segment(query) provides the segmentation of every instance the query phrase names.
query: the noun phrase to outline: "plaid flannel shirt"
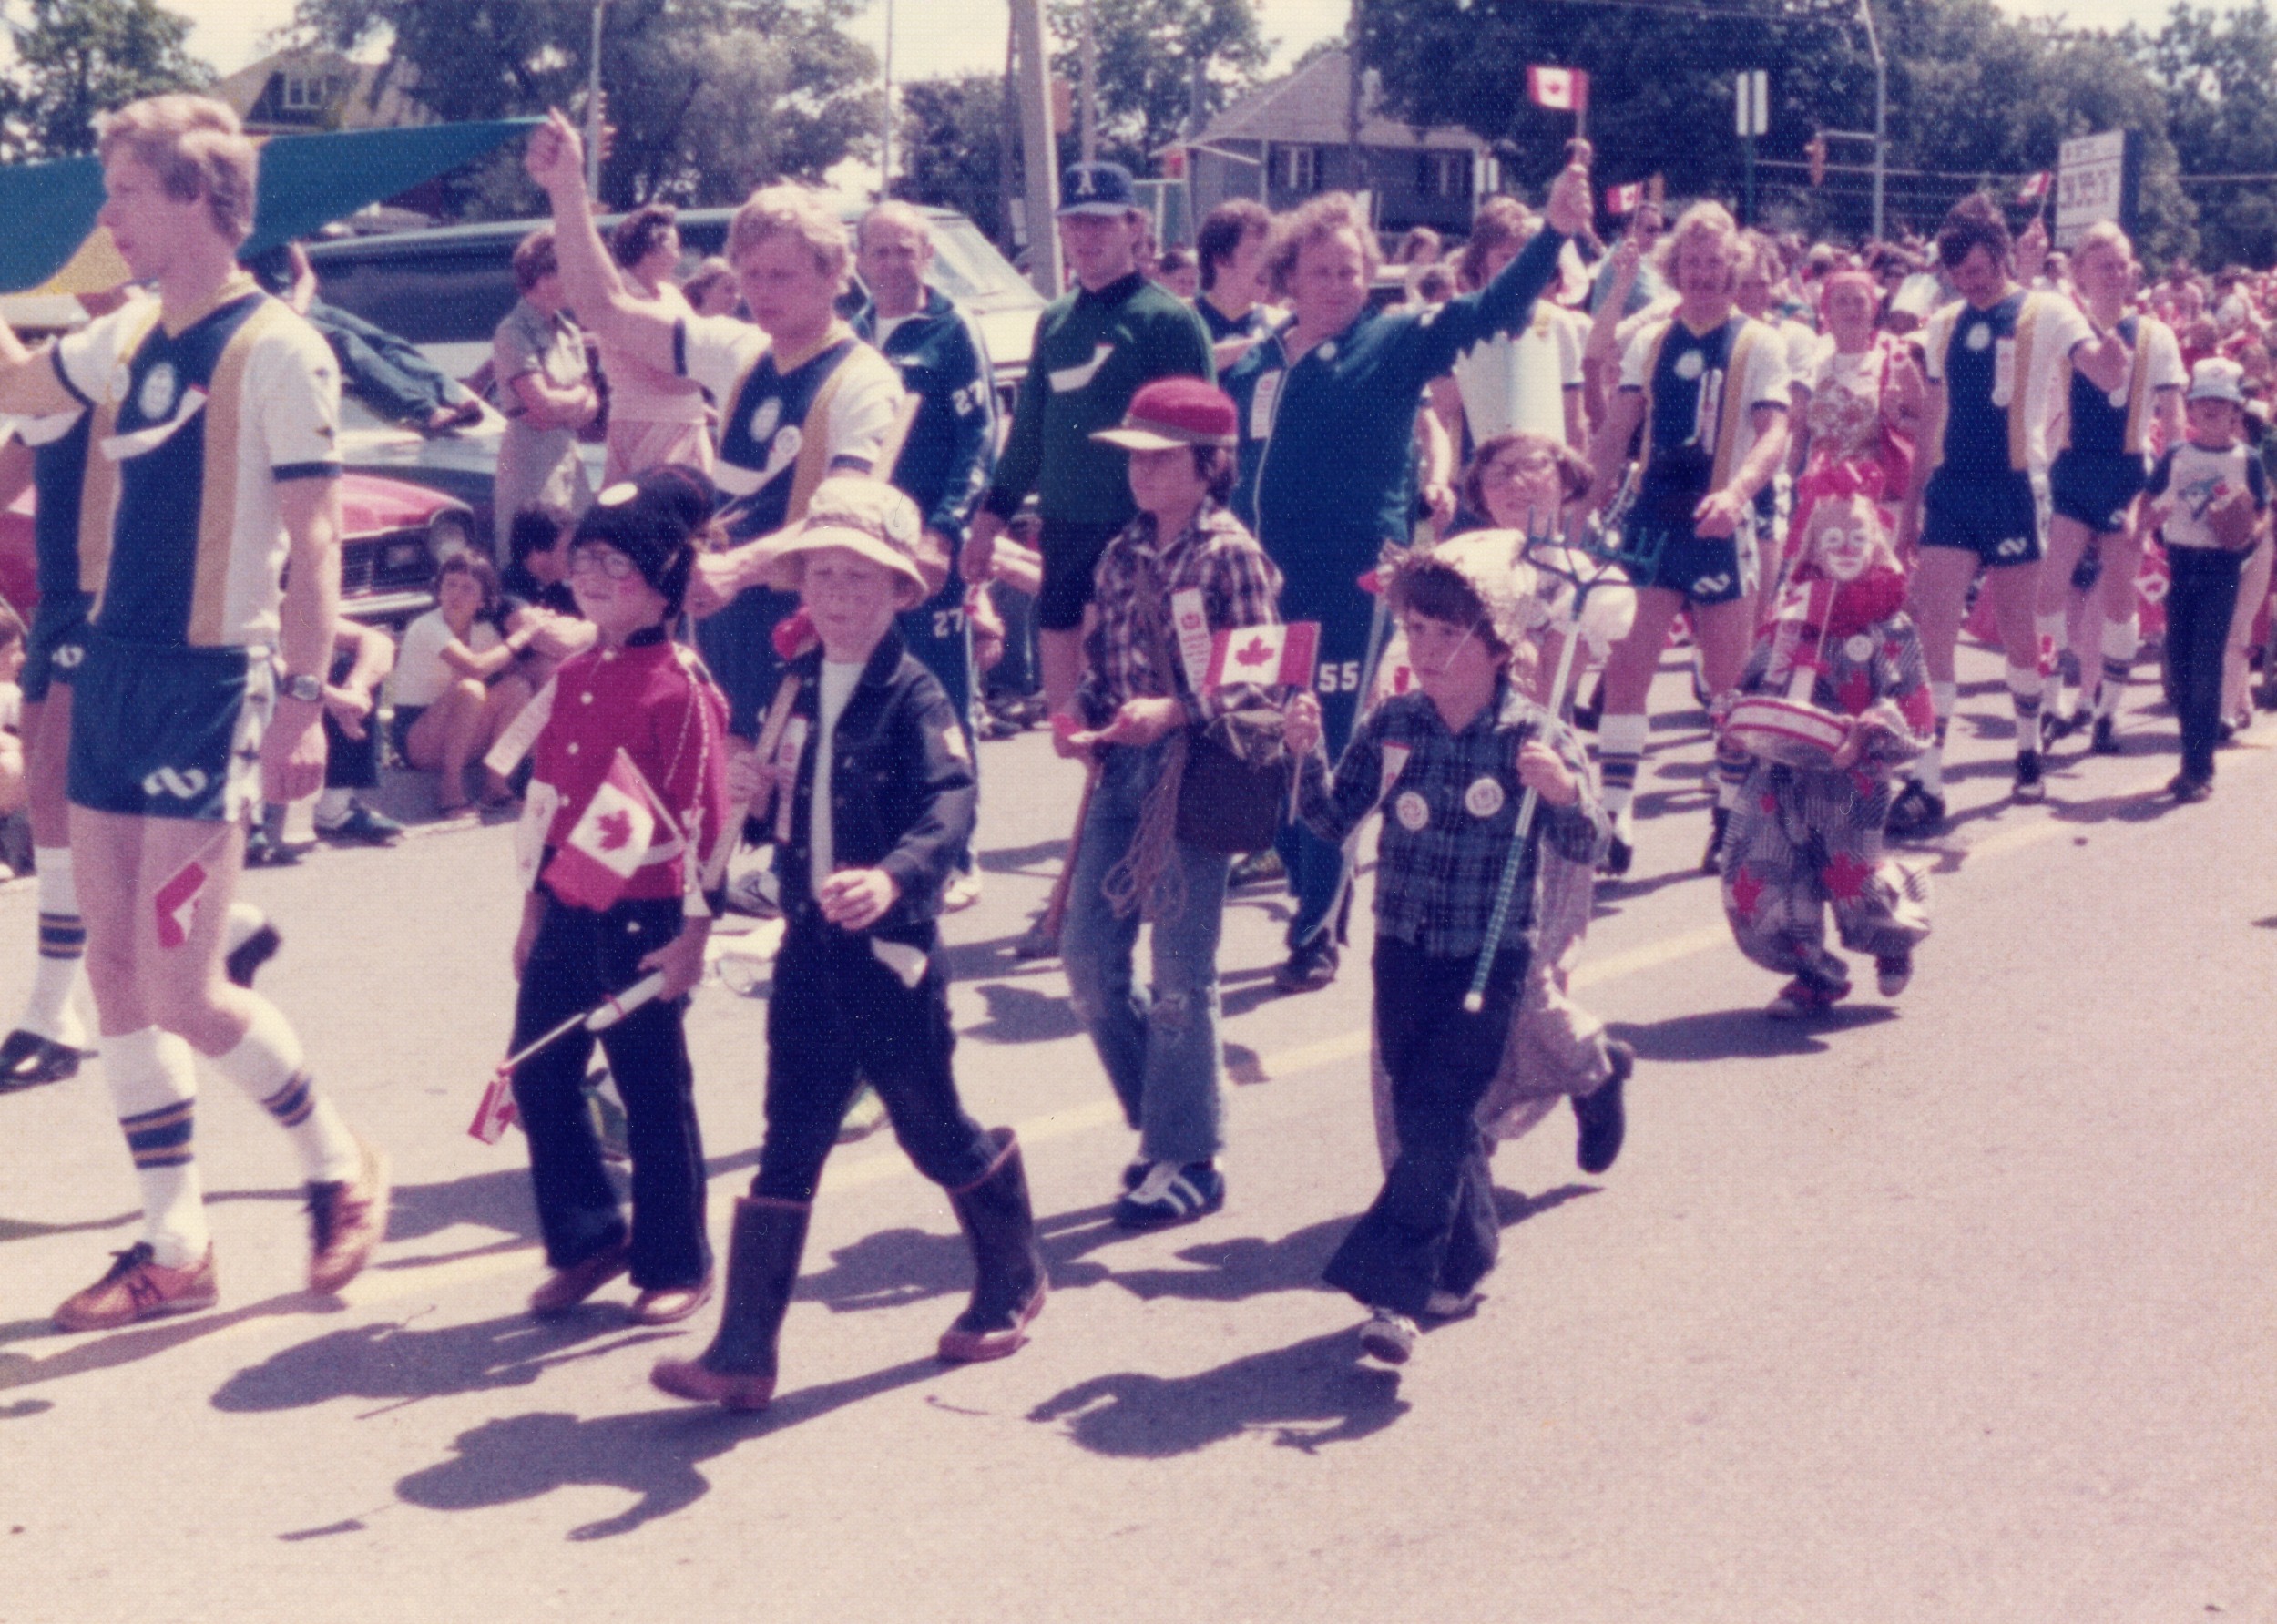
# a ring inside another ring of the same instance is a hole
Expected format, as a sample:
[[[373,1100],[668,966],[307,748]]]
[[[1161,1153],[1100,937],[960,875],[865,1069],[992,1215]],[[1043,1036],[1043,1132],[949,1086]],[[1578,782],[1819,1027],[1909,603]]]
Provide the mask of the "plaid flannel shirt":
[[[1207,721],[1227,711],[1271,702],[1272,690],[1254,684],[1236,684],[1197,694],[1182,669],[1162,670],[1157,644],[1168,651],[1174,667],[1179,656],[1170,608],[1173,594],[1190,588],[1200,589],[1210,630],[1276,623],[1281,573],[1237,518],[1216,502],[1205,500],[1188,526],[1165,547],[1156,546],[1152,516],[1141,513],[1108,546],[1095,572],[1097,622],[1087,640],[1087,668],[1077,693],[1077,709],[1088,727],[1103,726],[1127,700],[1143,697],[1178,697],[1192,720]]]
[[[1531,945],[1539,842],[1546,837],[1561,857],[1577,863],[1591,863],[1608,828],[1583,748],[1573,731],[1497,677],[1496,695],[1460,733],[1450,733],[1433,702],[1417,691],[1387,700],[1362,721],[1332,776],[1318,749],[1304,763],[1300,805],[1305,822],[1325,842],[1342,842],[1381,802],[1384,810],[1376,874],[1377,932],[1445,957],[1465,957],[1483,950],[1505,856],[1511,843],[1523,790],[1516,774],[1521,745],[1539,737],[1556,750],[1580,790],[1574,806],[1558,808],[1540,802],[1500,942],[1505,946]],[[1387,752],[1404,749],[1405,760],[1386,783]]]

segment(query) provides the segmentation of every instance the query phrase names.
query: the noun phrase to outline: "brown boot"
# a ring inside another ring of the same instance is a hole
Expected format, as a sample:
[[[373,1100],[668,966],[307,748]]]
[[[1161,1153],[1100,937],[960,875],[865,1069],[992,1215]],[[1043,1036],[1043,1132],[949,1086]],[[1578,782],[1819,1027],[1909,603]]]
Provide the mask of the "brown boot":
[[[987,1173],[973,1186],[948,1193],[974,1254],[975,1273],[971,1302],[939,1339],[938,1356],[946,1363],[970,1363],[1006,1357],[1027,1341],[1026,1327],[1043,1308],[1047,1291],[1047,1274],[1036,1241],[1021,1154],[1012,1129],[999,1127],[988,1134],[998,1151]]]
[[[727,1292],[720,1324],[710,1347],[695,1361],[661,1361],[652,1368],[652,1384],[675,1396],[744,1412],[762,1411],[771,1401],[776,1383],[778,1335],[798,1273],[811,1211],[809,1204],[752,1196],[737,1201],[726,1275]]]

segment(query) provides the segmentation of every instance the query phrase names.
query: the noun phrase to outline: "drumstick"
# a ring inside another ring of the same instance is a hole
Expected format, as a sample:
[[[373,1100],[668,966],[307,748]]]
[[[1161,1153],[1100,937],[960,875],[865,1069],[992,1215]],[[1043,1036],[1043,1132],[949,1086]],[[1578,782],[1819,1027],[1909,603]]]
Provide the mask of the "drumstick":
[[[1089,806],[1100,771],[1095,761],[1087,765],[1085,781],[1078,798],[1068,848],[1043,913],[1039,917],[1032,934],[1038,939],[1050,941],[1056,945],[1069,901],[1073,870]]]

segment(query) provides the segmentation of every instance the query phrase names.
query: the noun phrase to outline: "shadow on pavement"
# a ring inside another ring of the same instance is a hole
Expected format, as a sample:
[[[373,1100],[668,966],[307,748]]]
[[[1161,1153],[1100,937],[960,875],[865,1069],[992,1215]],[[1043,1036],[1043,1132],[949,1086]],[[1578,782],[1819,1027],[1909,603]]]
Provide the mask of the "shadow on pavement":
[[[1084,1028],[1064,991],[1049,993],[1000,980],[981,981],[975,988],[988,1008],[985,1019],[963,1030],[960,1036],[991,1043],[1020,1043],[1050,1041],[1082,1035]]]
[[[1079,1383],[1029,1411],[1029,1421],[1063,1423],[1069,1436],[1084,1449],[1106,1455],[1160,1459],[1184,1455],[1251,1432],[1268,1432],[1277,1445],[1312,1453],[1325,1445],[1370,1436],[1394,1424],[1410,1407],[1398,1397],[1397,1374],[1357,1365],[1357,1329],[1343,1330],[1241,1359],[1190,1376],[1166,1377],[1138,1372],[1115,1373]]]
[[[544,1323],[519,1312],[495,1320],[423,1331],[410,1328],[408,1322],[364,1324],[341,1330],[286,1348],[231,1376],[214,1395],[212,1404],[225,1413],[259,1413],[308,1406],[341,1397],[409,1402],[428,1398],[531,1385],[550,1366],[600,1356],[677,1333],[656,1331],[622,1335],[592,1346],[578,1346],[627,1329],[622,1321],[588,1314]]]
[[[1608,1028],[1630,1043],[1643,1061],[1704,1062],[1740,1058],[1760,1059],[1805,1056],[1825,1051],[1827,1037],[1894,1019],[1899,1012],[1886,1006],[1870,1004],[1837,1007],[1826,1014],[1806,1021],[1775,1021],[1756,1007],[1703,1012],[1649,1024],[1612,1023]]]
[[[434,1511],[465,1511],[536,1499],[556,1489],[573,1486],[618,1487],[638,1498],[616,1517],[574,1527],[567,1537],[580,1541],[616,1537],[686,1508],[711,1486],[698,1466],[740,1445],[853,1404],[942,1374],[944,1366],[928,1357],[843,1381],[808,1387],[781,1396],[761,1415],[739,1416],[715,1408],[685,1406],[582,1420],[567,1413],[536,1413],[492,1420],[460,1435],[452,1445],[454,1456],[400,1479],[395,1490],[404,1502]]]
[[[337,1299],[322,1299],[293,1292],[230,1311],[160,1320],[77,1343],[44,1359],[22,1353],[0,1353],[0,1392],[120,1366],[163,1353],[250,1320],[290,1314],[341,1312]],[[65,1335],[48,1318],[0,1324],[0,1343]]]

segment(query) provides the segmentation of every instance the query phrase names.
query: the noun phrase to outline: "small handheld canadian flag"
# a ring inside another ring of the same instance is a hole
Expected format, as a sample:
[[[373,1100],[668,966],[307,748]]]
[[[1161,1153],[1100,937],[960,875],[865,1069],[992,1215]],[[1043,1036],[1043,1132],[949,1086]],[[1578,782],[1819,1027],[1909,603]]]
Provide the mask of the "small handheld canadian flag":
[[[516,1119],[516,1108],[513,1098],[510,1069],[502,1065],[488,1081],[468,1129],[470,1136],[485,1144],[495,1144]]]
[[[543,875],[546,884],[566,904],[599,912],[612,906],[628,880],[648,857],[659,821],[656,799],[646,779],[621,747],[588,804]]]
[[[1297,623],[1224,628],[1215,634],[1202,689],[1208,692],[1233,683],[1311,687],[1320,629],[1319,622]]]
[[[1606,209],[1608,215],[1618,217],[1633,213],[1645,201],[1646,185],[1642,180],[1623,185],[1608,187],[1606,193]]]
[[[2017,202],[2021,205],[2037,204],[2047,196],[2053,177],[2049,171],[2039,171],[2028,178],[2020,188],[2017,196]]]
[[[1588,77],[1585,70],[1530,64],[1527,69],[1528,97],[1534,104],[1548,109],[1576,112],[1585,111],[1588,105]]]

